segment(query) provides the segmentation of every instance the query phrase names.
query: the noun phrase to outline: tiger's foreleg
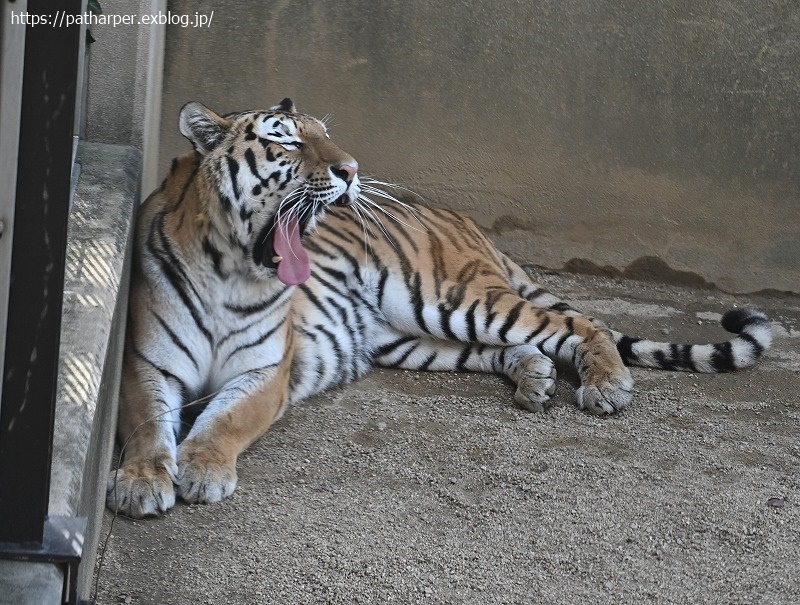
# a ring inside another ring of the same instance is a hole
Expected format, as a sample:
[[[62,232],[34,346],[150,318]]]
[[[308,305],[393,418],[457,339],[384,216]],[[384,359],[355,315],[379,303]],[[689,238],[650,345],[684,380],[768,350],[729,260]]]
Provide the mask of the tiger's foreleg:
[[[286,356],[281,346],[281,359],[264,367],[240,372],[215,393],[181,444],[177,445],[185,387],[180,380],[130,348],[126,359],[121,391],[119,429],[123,458],[120,469],[111,473],[107,489],[107,504],[111,509],[135,518],[162,513],[174,506],[177,494],[188,502],[216,502],[233,493],[237,482],[236,463],[238,455],[267,430],[280,415],[288,401],[289,370],[291,363],[291,345]]]
[[[210,503],[220,501],[233,493],[237,483],[236,460],[246,448],[267,431],[269,427],[283,412],[289,399],[289,372],[291,355],[287,355],[279,364],[247,372],[230,381],[215,396],[195,422],[191,430],[179,447],[176,482],[178,494],[188,503]]]
[[[504,347],[440,340],[432,338],[406,336],[396,333],[387,337],[378,350],[375,362],[382,366],[403,369],[438,371],[467,371],[504,374],[517,385],[515,400],[521,407],[533,411],[544,411],[556,389],[556,371],[553,361],[532,345],[524,345]]]
[[[179,380],[162,370],[129,345],[126,350],[120,395],[119,434],[122,451],[121,467],[111,472],[107,487],[107,504],[111,509],[132,517],[138,518],[161,513],[175,505],[175,494],[173,481],[177,473],[176,454],[177,448],[176,441],[180,426],[180,412],[183,394],[182,385]]]

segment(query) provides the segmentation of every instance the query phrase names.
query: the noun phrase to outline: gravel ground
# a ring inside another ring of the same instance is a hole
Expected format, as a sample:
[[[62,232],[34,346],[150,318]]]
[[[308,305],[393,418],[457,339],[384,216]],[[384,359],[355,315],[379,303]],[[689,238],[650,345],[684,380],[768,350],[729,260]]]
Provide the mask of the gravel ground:
[[[615,418],[594,418],[574,406],[575,375],[562,367],[553,409],[537,415],[514,407],[511,385],[497,376],[378,371],[353,386],[325,393],[289,410],[270,432],[240,457],[238,491],[224,503],[207,506],[179,505],[161,518],[138,521],[115,519],[100,577],[98,603],[171,604],[462,603],[491,604],[701,603],[705,604],[800,604],[800,439],[800,299],[789,295],[733,297],[719,292],[603,278],[538,272],[535,277],[588,312],[631,334],[667,340],[715,341],[724,334],[716,320],[732,305],[762,307],[775,323],[777,340],[767,357],[753,369],[729,375],[698,375],[634,369],[638,395],[630,408]],[[103,529],[108,532],[112,516],[107,511]]]

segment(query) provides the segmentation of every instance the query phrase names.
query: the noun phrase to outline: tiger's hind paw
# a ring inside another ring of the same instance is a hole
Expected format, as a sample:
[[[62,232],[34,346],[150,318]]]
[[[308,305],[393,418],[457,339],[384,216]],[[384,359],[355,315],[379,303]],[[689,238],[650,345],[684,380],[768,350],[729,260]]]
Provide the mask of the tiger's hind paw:
[[[515,394],[515,402],[524,409],[535,412],[542,412],[547,408],[551,398],[556,389],[556,369],[551,359],[543,355],[537,355],[528,359],[525,370],[517,385],[517,390]]]
[[[600,415],[613,414],[619,412],[629,405],[632,399],[633,380],[628,376],[598,384],[590,384],[579,387],[576,393],[579,409],[585,410],[594,415]]]
[[[156,516],[172,508],[175,503],[175,493],[173,478],[177,469],[172,460],[164,460],[160,462],[147,462],[127,464],[115,471],[111,471],[107,484],[106,504],[111,511],[135,518],[141,518],[147,516]]]

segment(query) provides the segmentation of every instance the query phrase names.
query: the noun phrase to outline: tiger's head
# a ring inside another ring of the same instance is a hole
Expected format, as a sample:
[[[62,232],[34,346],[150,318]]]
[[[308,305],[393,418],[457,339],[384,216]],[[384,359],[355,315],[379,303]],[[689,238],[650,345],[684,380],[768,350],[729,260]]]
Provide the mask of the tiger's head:
[[[357,161],[333,143],[323,122],[310,116],[298,113],[290,99],[286,99],[267,111],[250,111],[220,116],[198,102],[187,103],[180,112],[180,132],[189,139],[200,158],[198,172],[208,185],[211,200],[208,209],[210,221],[226,234],[230,242],[252,256],[253,263],[275,272],[280,280],[289,285],[299,284],[307,280],[311,273],[309,258],[301,243],[303,235],[314,228],[316,220],[330,204],[354,204],[359,197],[360,185]]]

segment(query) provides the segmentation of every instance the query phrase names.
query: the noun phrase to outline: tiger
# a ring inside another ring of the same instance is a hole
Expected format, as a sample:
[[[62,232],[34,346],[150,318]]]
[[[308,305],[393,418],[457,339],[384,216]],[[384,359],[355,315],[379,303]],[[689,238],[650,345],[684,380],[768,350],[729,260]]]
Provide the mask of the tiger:
[[[413,370],[486,372],[504,375],[516,385],[514,401],[525,410],[544,412],[556,388],[556,360],[573,366],[581,383],[576,391],[577,407],[595,415],[617,414],[632,402],[633,381],[628,365],[711,373],[731,371],[753,365],[771,345],[771,324],[762,312],[745,309],[727,311],[721,325],[735,336],[716,344],[673,344],[634,338],[608,328],[601,320],[582,314],[537,283],[464,213],[429,207],[385,183],[359,174],[359,162],[332,142],[325,122],[297,111],[289,98],[268,109],[219,115],[199,102],[189,102],[180,111],[179,128],[194,150],[173,160],[168,176],[140,207],[136,225],[127,329],[119,399],[118,436],[123,456],[107,482],[107,505],[116,512],[135,518],[162,514],[174,506],[178,496],[188,503],[214,503],[231,496],[237,484],[236,459],[293,404],[321,391],[356,381],[376,366]],[[188,430],[182,430],[190,405],[204,404]]]

